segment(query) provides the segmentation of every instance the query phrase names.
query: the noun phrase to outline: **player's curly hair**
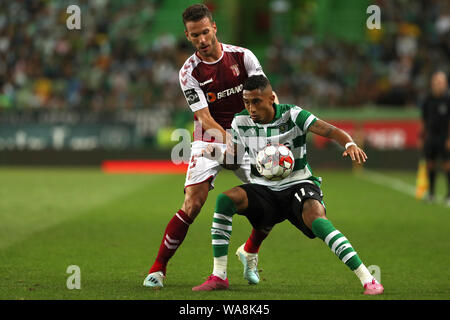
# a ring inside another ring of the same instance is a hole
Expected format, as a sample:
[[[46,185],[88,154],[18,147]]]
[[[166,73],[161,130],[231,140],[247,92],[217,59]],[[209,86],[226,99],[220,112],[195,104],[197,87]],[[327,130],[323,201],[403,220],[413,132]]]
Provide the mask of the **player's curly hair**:
[[[213,22],[212,14],[211,12],[206,5],[202,4],[194,4],[185,9],[185,10],[182,15],[184,26],[189,21],[196,22],[206,17],[212,22]]]
[[[252,91],[258,89],[263,92],[270,84],[269,80],[264,76],[262,75],[255,75],[248,78],[247,78],[243,86],[243,90],[250,91]]]

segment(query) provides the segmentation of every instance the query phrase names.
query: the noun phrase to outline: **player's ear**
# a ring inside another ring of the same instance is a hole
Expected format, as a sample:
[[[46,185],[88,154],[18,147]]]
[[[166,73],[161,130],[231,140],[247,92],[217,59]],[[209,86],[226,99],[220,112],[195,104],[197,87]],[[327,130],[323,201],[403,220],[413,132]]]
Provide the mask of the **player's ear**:
[[[189,36],[189,35],[186,29],[185,28],[184,32],[187,39],[188,40],[190,41]]]
[[[272,106],[275,101],[275,97],[276,98],[273,92],[273,90],[269,100],[269,101]]]
[[[277,95],[273,90],[272,92],[273,97],[274,95],[274,103],[279,104],[280,103]]]

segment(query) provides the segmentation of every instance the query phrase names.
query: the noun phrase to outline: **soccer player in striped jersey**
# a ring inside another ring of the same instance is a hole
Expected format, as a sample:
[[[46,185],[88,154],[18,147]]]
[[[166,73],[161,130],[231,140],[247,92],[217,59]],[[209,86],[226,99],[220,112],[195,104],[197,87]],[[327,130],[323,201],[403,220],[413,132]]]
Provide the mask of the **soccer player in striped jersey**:
[[[242,148],[249,154],[252,161],[251,183],[238,186],[224,192],[217,197],[215,210],[211,232],[214,257],[214,265],[213,272],[203,284],[193,288],[193,291],[204,291],[228,289],[227,266],[228,245],[232,230],[232,218],[235,213],[246,216],[256,230],[270,230],[275,224],[288,220],[309,238],[319,237],[342,262],[346,265],[357,275],[364,289],[364,294],[383,294],[384,288],[371,274],[365,266],[349,241],[341,231],[337,230],[326,216],[323,194],[320,188],[321,178],[314,176],[306,158],[306,133],[311,132],[332,139],[344,147],[343,156],[348,156],[357,163],[365,162],[367,157],[363,150],[357,146],[346,132],[331,125],[298,106],[274,103],[274,99],[269,81],[263,76],[258,75],[249,77],[244,84],[243,97],[246,109],[235,115],[232,125],[233,148],[227,148],[226,152],[218,156],[219,150],[209,147],[202,152],[205,157],[216,158],[225,168],[234,169],[239,166]],[[293,172],[287,178],[277,181],[268,180],[259,175],[255,167],[256,156],[259,150],[266,145],[279,143],[289,146],[296,160]],[[240,246],[236,253],[244,265],[244,278],[255,285],[260,281],[257,269],[258,249],[246,243]]]
[[[196,4],[187,8],[183,13],[183,20],[187,39],[192,43],[196,50],[194,54],[186,60],[179,73],[180,86],[186,98],[187,103],[194,116],[194,141],[191,146],[191,156],[188,168],[184,187],[185,197],[182,206],[172,217],[166,227],[155,260],[142,284],[147,287],[162,288],[168,263],[183,242],[191,225],[199,214],[207,198],[209,191],[214,188],[215,179],[222,168],[217,162],[197,155],[206,146],[210,144],[219,145],[225,151],[226,129],[230,128],[234,114],[245,109],[242,98],[242,90],[244,81],[251,75],[264,74],[262,68],[255,55],[248,49],[227,44],[220,43],[216,35],[217,27],[208,8],[202,4]],[[234,172],[242,182],[249,181],[250,169],[248,155],[244,164]],[[253,229],[249,241],[258,246],[266,236],[267,233]]]

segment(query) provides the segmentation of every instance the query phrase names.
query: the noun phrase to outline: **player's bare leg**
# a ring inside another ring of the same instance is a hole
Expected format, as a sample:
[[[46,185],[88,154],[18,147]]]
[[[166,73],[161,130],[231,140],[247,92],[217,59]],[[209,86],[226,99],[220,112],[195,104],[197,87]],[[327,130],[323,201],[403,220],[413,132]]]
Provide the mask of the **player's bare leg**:
[[[324,241],[343,263],[347,265],[359,278],[364,288],[364,294],[373,295],[383,294],[384,290],[383,286],[376,281],[362,262],[348,240],[340,231],[336,230],[330,221],[325,217],[325,210],[322,204],[318,201],[314,199],[309,199],[304,202],[302,216],[305,223],[313,232],[318,237]]]
[[[186,187],[185,192],[185,198],[182,207],[172,218],[169,222],[165,230],[163,238],[156,258],[154,263],[150,269],[149,273],[145,279],[143,285],[149,287],[159,288],[163,287],[163,279],[165,278],[167,265],[171,258],[182,243],[188,231],[189,227],[198,215],[207,198],[210,185],[209,180],[202,183]]]
[[[209,180],[199,184],[186,187],[185,190],[185,198],[182,206],[182,210],[187,214],[193,222],[200,212],[203,206],[207,199],[210,186],[210,182]]]

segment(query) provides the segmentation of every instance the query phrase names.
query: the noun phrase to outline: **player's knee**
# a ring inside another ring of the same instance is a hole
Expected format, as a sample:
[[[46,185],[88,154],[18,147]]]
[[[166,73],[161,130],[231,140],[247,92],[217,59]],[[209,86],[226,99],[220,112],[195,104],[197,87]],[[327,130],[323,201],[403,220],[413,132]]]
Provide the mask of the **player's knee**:
[[[203,203],[201,199],[195,198],[189,198],[191,199],[186,199],[183,206],[183,210],[192,220],[193,222],[200,212],[203,205]]]
[[[318,218],[322,218],[326,219],[325,211],[323,205],[318,201],[314,199],[307,199],[303,205],[303,210],[302,215],[304,223],[308,226],[308,228],[312,229],[312,222]]]
[[[246,193],[242,188],[238,187],[234,187],[220,195],[217,200],[221,202],[225,205],[231,200],[231,201],[234,205],[235,209],[239,212],[244,210],[246,209],[248,205],[248,201]]]

